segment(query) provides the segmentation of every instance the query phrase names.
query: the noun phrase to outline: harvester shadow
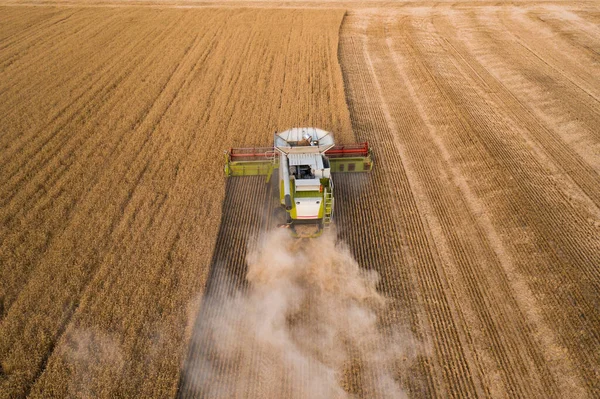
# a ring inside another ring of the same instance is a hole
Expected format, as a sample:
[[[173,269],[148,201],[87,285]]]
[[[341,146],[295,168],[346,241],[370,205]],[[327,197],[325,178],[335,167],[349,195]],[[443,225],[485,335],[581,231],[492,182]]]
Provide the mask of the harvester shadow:
[[[277,178],[275,173],[268,184],[264,176],[246,177],[229,177],[226,183],[226,194],[222,209],[222,216],[218,234],[211,261],[210,269],[201,305],[195,320],[187,354],[180,378],[177,396],[182,398],[214,396],[211,385],[208,381],[214,377],[214,370],[227,370],[227,374],[236,374],[231,368],[236,366],[220,358],[218,351],[214,349],[217,339],[213,327],[222,319],[233,296],[244,292],[247,287],[246,275],[247,271],[246,257],[249,249],[256,244],[261,233],[275,227],[281,218],[279,210],[276,186]]]

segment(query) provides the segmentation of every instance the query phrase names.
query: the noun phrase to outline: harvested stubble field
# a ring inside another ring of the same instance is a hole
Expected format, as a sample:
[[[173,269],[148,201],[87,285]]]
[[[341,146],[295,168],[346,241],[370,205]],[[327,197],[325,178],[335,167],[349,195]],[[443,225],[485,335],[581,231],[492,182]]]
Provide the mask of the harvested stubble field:
[[[0,265],[0,396],[311,397],[355,396],[592,398],[600,396],[600,30],[600,6],[594,2],[525,2],[478,2],[334,3],[345,10],[272,9],[270,3],[227,2],[227,8],[208,8],[188,1],[189,10],[166,7],[0,7]],[[223,180],[221,151],[229,146],[268,145],[273,131],[296,125],[315,125],[333,131],[339,141],[370,141],[377,165],[370,175],[335,175],[337,247],[325,253],[318,245],[334,246],[336,239],[326,236],[300,247],[279,234],[256,239],[270,224],[274,188],[257,178]],[[302,271],[274,270],[286,285],[269,278],[274,263]],[[337,334],[324,341],[322,327]],[[364,270],[377,271],[377,281]]]

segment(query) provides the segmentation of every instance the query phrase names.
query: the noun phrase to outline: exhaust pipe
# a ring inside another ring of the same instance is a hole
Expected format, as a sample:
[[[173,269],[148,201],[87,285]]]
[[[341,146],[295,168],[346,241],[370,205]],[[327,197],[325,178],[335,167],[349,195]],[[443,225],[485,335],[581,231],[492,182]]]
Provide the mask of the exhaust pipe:
[[[281,172],[284,188],[284,195],[285,207],[288,211],[292,209],[292,206],[290,190],[290,180],[287,155],[282,153],[280,158]]]

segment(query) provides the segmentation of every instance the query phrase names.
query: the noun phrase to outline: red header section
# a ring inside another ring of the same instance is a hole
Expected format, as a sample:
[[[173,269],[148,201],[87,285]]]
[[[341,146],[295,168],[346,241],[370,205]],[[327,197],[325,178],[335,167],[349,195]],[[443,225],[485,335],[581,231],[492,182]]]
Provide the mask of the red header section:
[[[364,143],[337,145],[333,147],[329,150],[325,152],[325,155],[332,158],[345,157],[353,157],[368,156],[369,152],[369,147],[367,142]]]
[[[229,155],[232,160],[236,159],[245,158],[255,159],[262,158],[273,158],[275,154],[273,147],[255,147],[251,148],[231,148],[229,151]]]

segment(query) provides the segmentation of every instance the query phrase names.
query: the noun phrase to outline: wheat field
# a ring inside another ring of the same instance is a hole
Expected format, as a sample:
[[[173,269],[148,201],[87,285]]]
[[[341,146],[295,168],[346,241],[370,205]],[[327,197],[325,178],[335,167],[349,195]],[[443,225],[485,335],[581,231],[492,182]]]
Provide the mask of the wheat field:
[[[369,398],[390,397],[594,398],[600,396],[600,16],[598,2],[499,1],[307,1],[285,2],[259,1],[59,1],[42,4],[26,0],[3,2],[0,14],[0,397]],[[370,142],[375,164],[372,174],[336,174],[335,231],[311,242],[296,241],[273,228],[277,186],[261,177],[224,178],[224,152],[228,147],[271,146],[273,133],[295,126],[316,126],[333,132],[337,142]]]
[[[0,113],[2,117],[0,215],[2,222],[0,254],[0,299],[2,306],[0,334],[0,396],[173,396],[185,346],[189,309],[202,294],[219,225],[224,195],[223,150],[234,145],[269,145],[274,131],[297,125],[317,125],[353,137],[337,57],[338,32],[344,11],[276,10],[270,11],[217,9],[186,11],[182,10],[7,7],[2,9]]]

